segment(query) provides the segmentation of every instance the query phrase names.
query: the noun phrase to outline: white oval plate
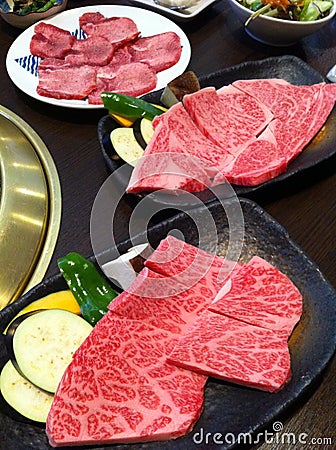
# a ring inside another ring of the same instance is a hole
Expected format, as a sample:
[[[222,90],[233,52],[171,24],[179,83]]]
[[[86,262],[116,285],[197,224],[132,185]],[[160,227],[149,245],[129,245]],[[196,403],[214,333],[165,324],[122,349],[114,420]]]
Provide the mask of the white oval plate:
[[[164,88],[170,81],[184,72],[189,63],[191,55],[191,49],[189,40],[182,30],[171,20],[151,11],[135,7],[108,5],[93,6],[70,9],[56,15],[49,19],[43,21],[67,30],[76,35],[80,35],[79,22],[79,17],[83,14],[89,12],[99,12],[107,17],[127,17],[133,20],[137,25],[142,36],[148,36],[170,31],[174,32],[181,38],[182,53],[179,61],[173,66],[157,74],[158,78],[156,90]],[[37,66],[40,59],[31,55],[29,47],[31,39],[34,33],[35,23],[19,35],[10,48],[7,54],[6,63],[7,72],[12,81],[17,87],[28,95],[43,102],[59,106],[73,108],[95,109],[103,108],[103,105],[90,105],[87,100],[63,100],[45,97],[37,94],[36,89],[38,82]]]

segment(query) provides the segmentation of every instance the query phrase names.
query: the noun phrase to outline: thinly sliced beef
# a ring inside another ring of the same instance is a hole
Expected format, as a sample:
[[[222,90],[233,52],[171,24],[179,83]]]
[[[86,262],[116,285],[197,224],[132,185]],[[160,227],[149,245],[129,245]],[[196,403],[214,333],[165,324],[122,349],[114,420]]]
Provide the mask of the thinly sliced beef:
[[[181,56],[182,50],[180,38],[175,32],[165,32],[160,34],[139,38],[128,46],[128,50],[132,57],[132,61],[145,63],[152,67],[157,72],[163,71],[176,64],[179,60]]]
[[[184,154],[165,152],[163,147],[161,153],[147,153],[141,157],[132,173],[127,189],[126,193],[150,192],[154,190],[168,190],[173,193],[177,194],[183,192],[199,192],[204,190],[212,184],[206,172],[202,166],[196,159]]]
[[[52,69],[40,67],[39,70],[39,82],[37,88],[37,93],[42,96],[60,99],[68,99],[81,100],[86,98],[92,90],[96,88],[96,68],[91,66],[71,67],[66,66]]]
[[[112,17],[110,18],[106,18],[103,20],[99,19],[94,23],[90,22],[82,23],[82,28],[88,36],[101,36],[107,39],[108,41],[116,46],[120,46],[128,42],[132,41],[138,37],[140,33],[135,23],[132,19],[125,17]]]
[[[79,22],[80,28],[84,28],[86,24],[90,23],[95,24],[101,22],[103,22],[106,18],[104,15],[99,12],[89,12],[82,14],[79,18]]]
[[[115,49],[113,57],[110,63],[110,65],[119,65],[119,66],[131,63],[131,56],[126,45],[125,47],[120,47]]]
[[[30,42],[30,51],[32,55],[43,58],[47,57],[54,58],[64,58],[71,50],[76,38],[68,31],[60,28],[51,24],[48,24],[44,22],[40,22],[35,26],[33,35]]]
[[[112,91],[136,97],[151,91],[157,86],[157,72],[172,66],[181,58],[181,43],[178,34],[169,32],[144,38],[139,38],[140,33],[135,22],[127,17],[112,17],[108,18],[97,12],[84,13],[78,20],[85,39],[77,39],[68,31],[47,23],[42,22],[35,26],[34,33],[30,43],[31,54],[42,58],[40,74],[45,69],[55,70],[73,67],[83,67],[85,75],[80,77],[78,81],[74,80],[68,82],[63,90],[57,85],[52,86],[52,78],[57,84],[64,74],[69,76],[69,72],[59,72],[52,77],[48,72],[43,72],[44,78],[37,88],[37,92],[41,95],[59,99],[84,99],[82,92],[86,92],[86,97],[91,104],[102,104],[101,91]],[[84,90],[82,82],[87,74],[87,65],[96,67],[98,76],[95,84],[90,83]],[[73,92],[69,92],[68,85],[70,84]],[[48,60],[44,65],[43,58]],[[55,62],[58,58],[62,63]],[[193,186],[199,186],[194,181]],[[135,40],[138,44],[133,47]],[[79,86],[78,92],[74,89]],[[105,68],[100,71],[99,67]]]
[[[204,136],[181,103],[179,102],[162,115],[155,117],[153,121],[153,125],[155,129],[159,128],[165,140],[161,145],[165,146],[165,151],[176,152],[181,152],[204,162],[204,168],[211,179],[220,172],[222,167],[229,164],[233,161],[233,157],[229,152],[224,149],[217,146]]]
[[[252,97],[231,86],[227,86],[218,92],[212,87],[205,88],[195,93],[184,96],[183,101],[184,106],[194,122],[201,131],[207,137],[216,145],[236,156],[241,152],[244,145],[251,140],[256,138],[265,128],[273,117],[272,113],[263,105]]]
[[[282,331],[286,333],[288,338],[292,332],[294,327],[301,317],[302,311],[302,295],[289,278],[262,258],[254,256],[247,265],[242,266],[239,271],[234,272],[231,281],[232,285],[230,291],[209,306],[209,309],[217,313],[226,315],[241,321],[272,330]]]
[[[111,92],[111,91],[136,97],[145,93],[155,88],[157,81],[157,77],[155,71],[145,64],[139,63],[133,63],[120,65],[112,64],[97,69],[97,88],[89,96],[89,103],[94,104],[103,104],[100,94],[104,91]]]
[[[211,302],[213,295],[216,295],[216,290],[209,276],[204,275],[198,282],[191,285],[184,285],[178,282],[172,277],[163,276],[145,268],[139,275],[136,280],[129,289],[119,296],[109,307],[112,312],[120,316],[126,316],[133,320],[138,320],[163,330],[171,332],[172,334],[170,343],[166,343],[168,353],[172,350],[178,335],[184,334],[193,323],[203,312]]]
[[[189,432],[202,413],[203,401],[203,388],[207,377],[166,364],[167,348],[170,348],[171,333],[137,320],[119,316],[110,311],[98,323],[88,338],[76,352],[60,383],[47,419],[46,430],[51,446],[82,445],[124,443],[173,439]]]
[[[336,84],[330,83],[324,87],[325,98],[328,104],[328,108],[330,104],[330,102],[332,106],[333,104],[336,100]]]
[[[306,115],[309,111],[311,107],[315,102],[320,88],[323,84],[317,84],[310,86],[297,86],[289,83],[282,79],[253,79],[251,80],[238,80],[233,82],[233,86],[242,91],[256,98],[269,108],[275,117],[283,121],[290,120],[291,122],[298,112]]]
[[[335,105],[335,87],[321,83],[311,86],[295,86],[282,79],[261,79],[259,80],[241,80],[217,90],[209,87],[183,97],[184,110],[179,103],[162,115],[154,119],[153,124],[160,132],[155,133],[144,154],[159,154],[158,147],[174,152],[178,151],[191,157],[196,156],[204,165],[204,169],[211,180],[210,188],[227,181],[236,185],[255,186],[266,182],[285,172],[289,163],[300,154],[323,126]],[[158,190],[163,184],[162,180],[157,177],[146,183],[146,191]],[[135,185],[137,192],[141,191],[141,185],[137,186],[136,176],[140,175],[144,177],[147,171],[142,167],[131,178],[133,185],[128,187],[130,193]],[[195,188],[185,184],[187,190]],[[209,140],[214,146],[209,148]],[[198,172],[194,172],[194,177],[198,176]],[[155,167],[154,161],[150,166]]]
[[[38,69],[40,73],[44,70],[48,69],[52,70],[62,68],[70,68],[71,66],[70,64],[65,62],[65,59],[53,58],[44,58],[39,62]]]
[[[223,287],[218,281],[219,270],[224,268],[230,272],[232,264],[198,249],[168,235],[146,263],[162,273],[157,273],[145,266],[128,290],[119,295],[109,306],[109,310],[95,327],[90,335],[75,353],[72,361],[66,370],[59,385],[47,420],[46,429],[51,446],[111,444],[163,440],[179,437],[190,431],[202,412],[204,388],[208,375],[259,389],[276,392],[287,382],[290,376],[290,357],[287,346],[288,332],[258,327],[242,321],[209,311],[208,307]],[[187,262],[193,264],[197,259],[197,271],[202,265],[203,256],[207,260],[200,280],[179,290],[186,279],[175,280],[173,276],[185,271]],[[264,280],[263,272],[256,269],[253,280],[259,287],[259,279]],[[265,282],[269,286],[273,286],[276,280],[270,275]],[[275,283],[279,292],[285,287]],[[245,267],[241,265],[237,277]],[[250,279],[247,273],[243,279]]]
[[[88,65],[99,66],[104,66],[110,63],[112,59],[114,52],[114,46],[106,39],[100,36],[93,36],[86,39],[76,40],[73,45],[70,53],[65,57],[65,61],[74,66]]]
[[[168,362],[177,366],[197,371],[199,373],[243,385],[271,392],[277,392],[287,383],[291,376],[290,363],[290,354],[288,348],[286,333],[265,329],[206,310],[199,318],[191,328],[183,336],[179,338],[178,343],[168,358]]]
[[[179,189],[191,192],[200,191],[212,185],[212,177],[218,174],[219,170],[216,165],[220,162],[233,160],[232,155],[224,152],[204,136],[195,125],[180,102],[171,108],[164,114],[154,119],[153,124],[155,128],[154,134],[146,148],[144,157],[140,159],[133,171],[127,190],[128,194],[146,190],[150,191],[161,189],[175,190]]]
[[[325,83],[316,84],[311,86],[296,86],[288,83],[283,80],[273,79],[267,80],[240,80],[232,84],[238,88],[252,95],[266,105],[273,113],[276,120],[271,123],[270,128],[278,143],[281,154],[286,160],[288,164],[301,153],[304,148],[314,137],[325,122],[333,107],[334,102],[325,102]]]

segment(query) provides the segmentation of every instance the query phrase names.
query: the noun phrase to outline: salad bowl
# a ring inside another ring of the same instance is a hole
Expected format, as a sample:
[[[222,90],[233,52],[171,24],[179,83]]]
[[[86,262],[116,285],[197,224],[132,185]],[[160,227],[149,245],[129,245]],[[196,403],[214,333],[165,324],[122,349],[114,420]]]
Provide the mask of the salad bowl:
[[[289,20],[285,18],[281,18],[270,15],[258,14],[242,4],[239,0],[228,0],[233,11],[244,25],[246,33],[259,42],[278,47],[285,46],[289,46],[294,44],[301,39],[316,32],[321,29],[331,21],[335,15],[336,11],[336,6],[334,1],[330,10],[324,14],[319,14],[318,18],[314,20],[308,20],[309,17],[305,17],[305,20]]]

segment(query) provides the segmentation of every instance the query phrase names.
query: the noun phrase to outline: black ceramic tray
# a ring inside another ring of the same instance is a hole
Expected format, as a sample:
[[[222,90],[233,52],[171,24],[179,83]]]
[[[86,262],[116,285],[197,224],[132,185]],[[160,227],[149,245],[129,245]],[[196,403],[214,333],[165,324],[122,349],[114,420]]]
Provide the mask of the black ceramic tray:
[[[199,78],[201,87],[212,86],[219,88],[239,79],[268,78],[282,78],[293,84],[300,85],[310,85],[325,81],[321,74],[297,57],[287,56],[273,57],[257,61],[246,62]],[[254,187],[232,186],[237,195],[246,196],[250,193],[271,186],[317,165],[336,153],[336,107],[329,117],[323,129],[306,148],[297,159],[290,164],[286,172],[267,182]],[[113,149],[110,143],[109,133],[119,125],[108,115],[101,118],[98,125],[98,136],[104,159],[109,170],[114,173],[121,165],[127,166],[124,170],[119,172],[117,177],[122,187],[126,189],[133,168],[119,160],[113,159]],[[158,90],[142,97],[147,101],[158,104],[163,90]],[[206,203],[213,200],[215,194],[206,191],[195,195]],[[174,205],[179,201],[175,196],[165,197],[162,202]]]
[[[268,427],[269,432],[274,431],[272,427],[276,420],[305,393],[312,384],[319,381],[319,376],[331,358],[336,348],[336,293],[315,265],[289,237],[285,229],[251,200],[240,199],[241,205],[245,220],[245,237],[240,260],[245,263],[254,255],[259,255],[280,269],[297,285],[303,296],[303,314],[289,341],[292,363],[292,379],[279,393],[272,394],[227,383],[209,379],[206,386],[204,410],[193,431],[184,437],[174,440],[161,442],[97,447],[88,447],[92,450],[100,448],[161,450],[165,449],[196,450],[203,448],[214,448],[223,450],[235,446],[224,442],[224,436],[230,442],[241,433],[254,433],[251,442],[255,444],[256,434]],[[198,233],[194,224],[201,223],[209,209],[215,220],[217,229],[218,254],[224,256],[229,238],[228,222],[222,206],[219,202],[214,202],[207,208],[194,209],[194,221],[185,213],[180,213],[174,217],[147,230],[148,239],[154,247],[173,229],[182,231],[186,241],[194,245],[198,245]],[[0,438],[1,448],[8,450],[44,450],[49,448],[44,430],[38,427],[17,422],[0,412]],[[0,331],[4,330],[7,324],[22,307],[44,295],[67,287],[60,275],[39,285],[12,305],[0,311]],[[202,431],[213,437],[215,433],[221,433],[224,443],[220,445],[200,443]],[[120,247],[120,251],[125,251],[131,244],[125,241]],[[138,241],[147,239],[145,231]],[[5,350],[0,346],[1,355]]]

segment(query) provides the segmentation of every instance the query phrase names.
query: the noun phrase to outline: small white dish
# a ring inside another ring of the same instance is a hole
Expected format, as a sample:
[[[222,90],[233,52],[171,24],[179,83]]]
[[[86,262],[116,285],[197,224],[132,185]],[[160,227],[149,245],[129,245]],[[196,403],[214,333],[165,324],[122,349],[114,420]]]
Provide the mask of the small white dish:
[[[328,72],[326,76],[329,81],[333,83],[336,83],[336,65],[334,65]]]
[[[336,4],[334,3],[330,12],[329,15],[324,18],[315,21],[305,22],[292,21],[260,15],[249,22],[245,29],[246,33],[256,40],[266,44],[279,47],[292,45],[302,38],[314,33],[322,28],[332,20],[336,12]],[[237,0],[229,0],[229,2],[233,11],[239,18],[244,25],[248,19],[249,19],[253,12],[249,9],[240,4]]]

